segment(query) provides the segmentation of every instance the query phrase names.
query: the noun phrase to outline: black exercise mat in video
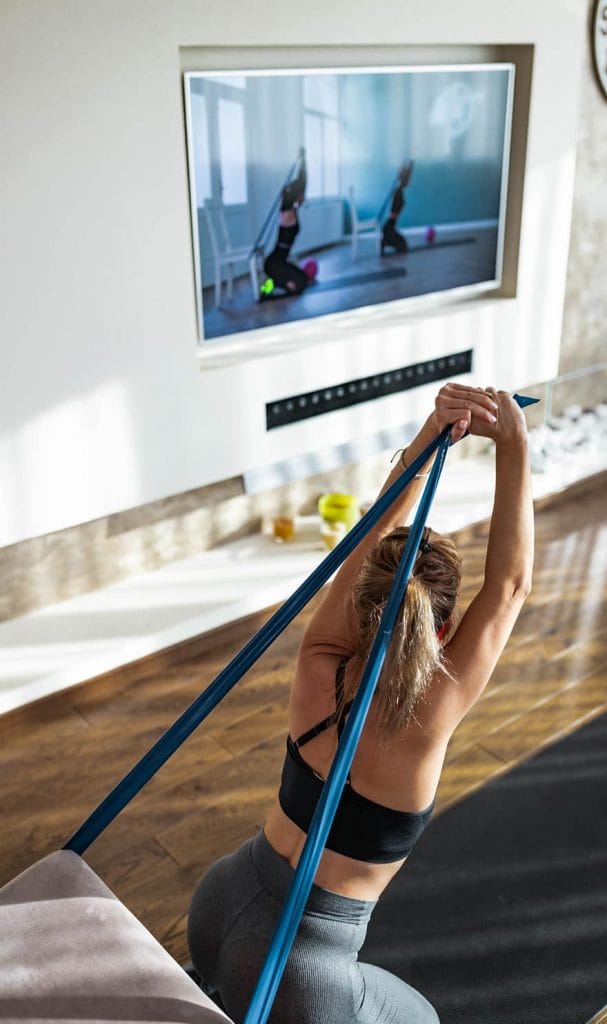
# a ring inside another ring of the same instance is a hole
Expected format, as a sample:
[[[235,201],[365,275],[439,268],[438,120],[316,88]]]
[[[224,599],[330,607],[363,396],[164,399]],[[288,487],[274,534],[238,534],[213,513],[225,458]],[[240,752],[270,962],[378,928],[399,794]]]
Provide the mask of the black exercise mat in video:
[[[390,885],[374,914],[360,959],[385,967],[418,988],[435,1005],[442,1024],[585,1024],[607,1001],[607,714],[488,785],[432,822],[402,871]]]

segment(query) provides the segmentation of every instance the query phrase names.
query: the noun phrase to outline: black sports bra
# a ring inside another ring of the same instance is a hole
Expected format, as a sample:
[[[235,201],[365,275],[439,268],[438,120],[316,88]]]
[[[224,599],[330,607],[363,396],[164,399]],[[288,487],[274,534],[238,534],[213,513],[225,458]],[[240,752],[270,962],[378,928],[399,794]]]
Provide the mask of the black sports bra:
[[[290,250],[300,229],[298,220],[293,225],[285,226],[280,226],[278,231],[277,242],[275,249],[286,251],[287,255]]]
[[[408,856],[428,823],[434,806],[434,801],[426,810],[419,812],[398,811],[384,806],[361,795],[354,790],[348,777],[326,845],[327,849],[367,863],[388,863],[401,860]],[[338,715],[346,660],[341,660],[335,677],[336,711],[314,726],[295,741],[289,736],[279,792],[279,803],[286,816],[307,833],[325,781],[306,763],[300,753],[300,747],[335,724],[340,737],[352,702],[345,703],[343,715]]]

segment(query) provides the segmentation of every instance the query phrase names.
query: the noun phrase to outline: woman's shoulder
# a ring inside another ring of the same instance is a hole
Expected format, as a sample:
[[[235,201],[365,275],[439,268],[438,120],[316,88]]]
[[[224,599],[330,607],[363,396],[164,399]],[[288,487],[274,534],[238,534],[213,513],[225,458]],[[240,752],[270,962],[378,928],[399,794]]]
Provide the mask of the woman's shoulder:
[[[355,653],[351,638],[344,634],[308,629],[304,636],[299,650],[298,661],[313,661],[319,658],[337,659],[337,661],[350,659]]]
[[[297,729],[301,723],[303,732],[313,723],[311,719],[320,720],[335,710],[335,685],[340,666],[352,656],[351,648],[337,638],[329,638],[325,635],[317,638],[309,637],[300,649],[291,686],[290,707],[290,715],[293,729]]]

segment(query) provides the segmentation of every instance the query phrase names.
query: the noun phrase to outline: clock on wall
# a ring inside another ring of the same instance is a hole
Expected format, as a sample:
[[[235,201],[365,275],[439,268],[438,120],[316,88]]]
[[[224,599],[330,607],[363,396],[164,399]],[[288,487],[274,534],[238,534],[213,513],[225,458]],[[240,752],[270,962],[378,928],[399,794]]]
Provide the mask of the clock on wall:
[[[594,52],[595,66],[600,85],[607,98],[607,0],[597,0],[594,13],[593,24]]]

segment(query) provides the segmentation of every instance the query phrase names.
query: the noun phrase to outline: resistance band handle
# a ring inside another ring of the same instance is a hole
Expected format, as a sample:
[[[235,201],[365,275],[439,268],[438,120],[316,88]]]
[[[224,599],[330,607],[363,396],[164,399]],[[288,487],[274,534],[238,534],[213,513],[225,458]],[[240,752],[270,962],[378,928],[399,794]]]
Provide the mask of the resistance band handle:
[[[273,1003],[337,809],[376,687],[422,537],[423,531],[444,464],[451,438],[447,435],[442,440],[404,549],[369,658],[326,782],[312,819],[298,865],[294,875],[247,1013],[243,1024],[265,1024]]]
[[[329,579],[351,552],[375,525],[440,445],[441,441],[450,432],[447,427],[420,454],[309,576],[184,712],[104,799],[67,842],[63,848],[82,854],[207,716],[280,634],[311,598]]]
[[[521,395],[515,392],[512,396],[519,406],[522,409],[530,405],[536,404],[540,402],[540,399],[528,396]]]

